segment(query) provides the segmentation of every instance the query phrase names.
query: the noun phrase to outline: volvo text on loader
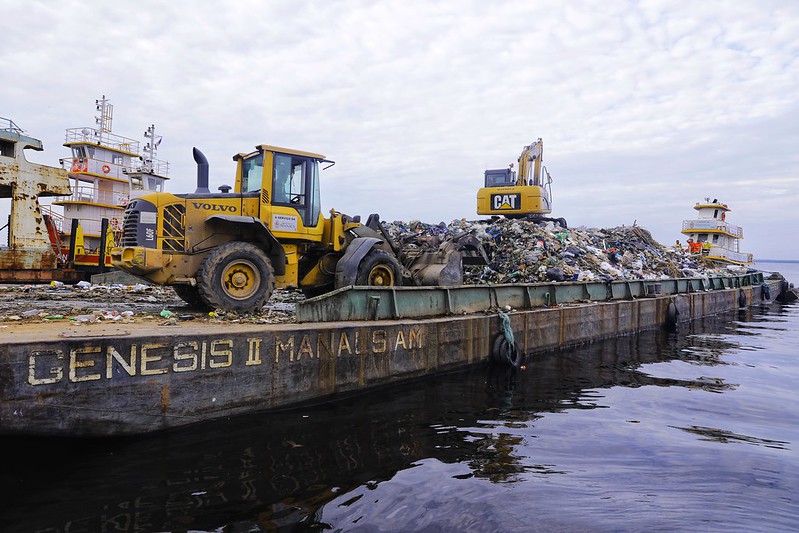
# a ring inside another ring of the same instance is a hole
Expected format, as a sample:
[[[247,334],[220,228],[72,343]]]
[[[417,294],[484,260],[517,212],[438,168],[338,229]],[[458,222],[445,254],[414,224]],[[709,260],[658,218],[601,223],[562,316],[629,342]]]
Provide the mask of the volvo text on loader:
[[[485,170],[485,186],[479,189],[477,197],[477,215],[504,216],[508,218],[526,218],[536,221],[552,221],[566,228],[566,219],[545,217],[552,212],[551,177],[542,163],[543,147],[542,139],[540,138],[533,143],[524,147],[518,160],[518,172],[513,170],[513,164],[509,168]]]
[[[113,266],[156,284],[171,285],[183,300],[196,307],[241,312],[256,312],[266,303],[275,287],[300,288],[308,297],[350,285],[392,286],[405,284],[422,285],[455,285],[463,283],[463,262],[479,264],[487,262],[485,252],[475,236],[465,234],[445,240],[405,246],[392,239],[377,215],[370,215],[365,225],[359,219],[331,210],[329,219],[322,215],[319,177],[321,165],[333,166],[334,162],[319,154],[259,144],[253,152],[234,156],[238,168],[232,193],[227,185],[219,186],[220,193],[211,193],[208,188],[208,161],[195,147],[194,158],[198,166],[196,192],[187,194],[151,193],[134,199],[126,206],[121,245],[111,251]]]

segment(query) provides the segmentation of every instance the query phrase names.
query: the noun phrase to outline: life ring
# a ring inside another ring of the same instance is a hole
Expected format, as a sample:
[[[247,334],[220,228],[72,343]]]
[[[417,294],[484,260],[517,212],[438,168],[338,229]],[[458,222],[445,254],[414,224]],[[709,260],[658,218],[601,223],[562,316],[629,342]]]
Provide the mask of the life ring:
[[[491,355],[492,361],[498,364],[502,364],[507,365],[515,369],[520,369],[523,357],[519,344],[514,341],[512,345],[506,338],[502,332],[495,339],[493,343]]]
[[[108,174],[110,171],[110,166],[106,164],[102,166],[102,171],[106,174]]]
[[[72,172],[85,172],[87,169],[87,164],[86,162],[79,159],[73,159],[72,166]]]

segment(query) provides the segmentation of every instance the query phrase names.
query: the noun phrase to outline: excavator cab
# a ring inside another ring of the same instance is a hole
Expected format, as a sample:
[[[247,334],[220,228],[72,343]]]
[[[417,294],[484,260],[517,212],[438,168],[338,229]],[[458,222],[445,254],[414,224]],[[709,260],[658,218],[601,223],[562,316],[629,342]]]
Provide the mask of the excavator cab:
[[[503,169],[494,169],[485,171],[485,187],[496,187],[511,186],[515,185],[517,180],[516,176],[516,172],[511,169],[513,168],[507,168]]]
[[[514,171],[512,163],[508,168],[486,170],[484,187],[480,188],[477,195],[477,215],[504,216],[508,218],[526,218],[537,221],[553,221],[565,228],[567,222],[561,218],[551,218],[544,216],[551,213],[552,208],[551,195],[551,177],[542,163],[543,144],[540,138],[535,142],[524,147],[518,160],[518,172]]]

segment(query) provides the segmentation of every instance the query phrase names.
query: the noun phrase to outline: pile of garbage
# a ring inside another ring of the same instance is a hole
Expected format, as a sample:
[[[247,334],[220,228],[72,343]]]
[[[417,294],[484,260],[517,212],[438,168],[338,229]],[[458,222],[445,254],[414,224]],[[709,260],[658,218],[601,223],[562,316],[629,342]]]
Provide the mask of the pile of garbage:
[[[450,223],[428,224],[419,221],[383,223],[390,234],[397,242],[410,243],[434,236],[444,240],[470,233],[480,241],[489,259],[488,265],[464,265],[464,284],[489,284],[657,279],[732,275],[727,269],[704,260],[701,256],[657,243],[648,230],[636,225],[601,229],[581,227],[567,229],[550,222],[536,222],[524,219],[497,218],[481,221],[455,220]]]

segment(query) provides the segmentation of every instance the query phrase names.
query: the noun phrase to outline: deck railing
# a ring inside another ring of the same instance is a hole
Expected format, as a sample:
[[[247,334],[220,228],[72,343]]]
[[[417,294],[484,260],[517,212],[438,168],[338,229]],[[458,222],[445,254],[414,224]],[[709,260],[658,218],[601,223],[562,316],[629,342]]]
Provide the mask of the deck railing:
[[[684,220],[682,226],[683,231],[688,231],[692,230],[699,231],[705,230],[722,231],[738,238],[743,238],[743,229],[738,226],[730,224],[725,221],[714,219],[698,219],[694,220]]]

